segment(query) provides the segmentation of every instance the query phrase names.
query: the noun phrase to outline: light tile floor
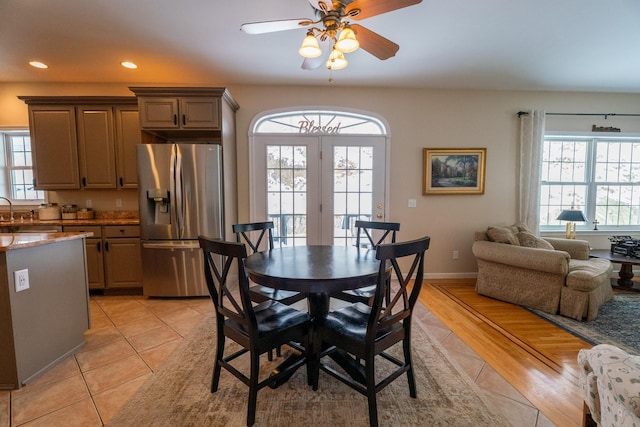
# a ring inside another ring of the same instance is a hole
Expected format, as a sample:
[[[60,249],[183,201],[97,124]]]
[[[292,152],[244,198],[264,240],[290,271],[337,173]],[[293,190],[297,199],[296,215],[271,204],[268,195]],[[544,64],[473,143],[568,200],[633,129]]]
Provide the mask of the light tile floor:
[[[191,330],[205,315],[213,312],[213,306],[208,298],[182,299],[149,299],[139,296],[92,296],[90,301],[92,328],[86,334],[86,346],[19,390],[0,392],[0,427],[35,426],[58,427],[80,426],[85,427],[106,425],[119,409],[153,373]],[[416,315],[443,345],[457,365],[461,367],[505,416],[517,427],[544,427],[553,425],[530,403],[419,302]]]

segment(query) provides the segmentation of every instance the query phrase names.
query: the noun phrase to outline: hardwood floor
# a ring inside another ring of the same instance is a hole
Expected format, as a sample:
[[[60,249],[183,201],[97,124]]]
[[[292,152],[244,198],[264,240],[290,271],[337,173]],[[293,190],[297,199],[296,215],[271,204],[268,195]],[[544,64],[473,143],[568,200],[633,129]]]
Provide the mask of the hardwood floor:
[[[582,348],[590,348],[591,345],[519,306],[484,297],[475,292],[475,279],[437,280],[430,279],[419,295],[421,302],[504,378],[557,426],[580,426],[583,422],[583,398],[578,376],[577,353]]]

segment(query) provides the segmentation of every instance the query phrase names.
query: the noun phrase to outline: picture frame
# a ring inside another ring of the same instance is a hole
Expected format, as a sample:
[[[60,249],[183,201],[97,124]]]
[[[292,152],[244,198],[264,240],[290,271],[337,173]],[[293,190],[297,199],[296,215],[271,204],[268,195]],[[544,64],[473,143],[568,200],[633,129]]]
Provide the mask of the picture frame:
[[[444,194],[484,194],[486,155],[486,148],[423,148],[423,195]]]

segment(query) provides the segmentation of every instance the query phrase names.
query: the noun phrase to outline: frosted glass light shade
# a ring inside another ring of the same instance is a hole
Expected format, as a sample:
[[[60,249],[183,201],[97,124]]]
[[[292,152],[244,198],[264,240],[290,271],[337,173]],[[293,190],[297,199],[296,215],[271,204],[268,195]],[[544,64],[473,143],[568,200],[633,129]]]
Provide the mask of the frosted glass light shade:
[[[321,55],[322,51],[320,48],[316,37],[311,34],[307,34],[303,41],[298,53],[302,56],[306,58],[315,58]]]
[[[333,49],[330,54],[329,58],[326,64],[327,68],[333,70],[337,70],[345,68],[349,62],[345,58],[342,52],[335,49]]]
[[[359,48],[359,43],[354,32],[351,28],[347,27],[341,31],[338,40],[335,45],[335,48],[341,52],[346,53],[353,52]]]

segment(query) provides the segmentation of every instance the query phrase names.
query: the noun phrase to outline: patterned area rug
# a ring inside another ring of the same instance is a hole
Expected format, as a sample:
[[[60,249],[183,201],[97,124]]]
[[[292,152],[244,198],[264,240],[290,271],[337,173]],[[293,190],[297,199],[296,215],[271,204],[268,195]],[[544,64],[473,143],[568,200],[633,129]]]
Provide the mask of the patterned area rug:
[[[215,346],[215,318],[209,317],[185,339],[185,343],[173,353],[112,420],[109,426],[246,426],[248,387],[223,369],[217,393],[210,394],[210,384]],[[476,385],[447,359],[446,350],[424,330],[420,322],[414,321],[412,342],[418,398],[410,399],[406,378],[400,377],[378,394],[378,410],[380,426],[506,426],[510,425],[493,405],[483,397]],[[306,384],[306,371],[303,366],[287,383],[274,390],[267,387],[259,391],[255,426],[313,425],[318,426],[369,426],[366,398],[321,371],[319,390],[315,392]],[[267,375],[274,367],[263,355],[261,362],[261,378]],[[248,357],[242,356],[237,366],[247,372]],[[275,358],[275,364],[283,359]]]
[[[614,345],[628,352],[635,354],[640,354],[640,333],[637,326],[640,315],[640,293],[636,294],[615,294],[613,300],[604,304],[599,308],[598,317],[590,322],[582,322],[558,315],[553,315],[536,310],[529,310],[539,316],[561,327],[576,336],[594,345],[604,343]]]

